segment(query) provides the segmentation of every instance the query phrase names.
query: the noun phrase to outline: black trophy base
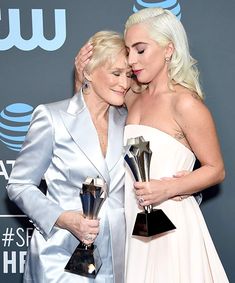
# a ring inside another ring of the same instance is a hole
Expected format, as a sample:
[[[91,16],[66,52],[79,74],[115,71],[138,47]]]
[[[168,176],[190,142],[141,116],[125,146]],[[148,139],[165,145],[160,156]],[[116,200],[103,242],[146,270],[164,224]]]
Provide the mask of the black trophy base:
[[[144,211],[137,214],[135,224],[132,235],[139,236],[149,237],[152,236],[172,230],[177,228],[175,226],[161,209],[155,209],[150,212],[149,213]]]
[[[102,264],[98,249],[97,247],[93,245],[89,247],[84,245],[80,243],[72,255],[70,259],[65,267],[65,271],[73,273],[78,275],[87,277],[91,278],[95,278]]]

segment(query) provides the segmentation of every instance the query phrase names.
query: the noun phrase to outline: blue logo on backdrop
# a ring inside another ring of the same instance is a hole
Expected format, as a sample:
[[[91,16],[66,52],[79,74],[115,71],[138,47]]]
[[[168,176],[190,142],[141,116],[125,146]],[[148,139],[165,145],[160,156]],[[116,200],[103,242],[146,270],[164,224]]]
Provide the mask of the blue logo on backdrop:
[[[20,9],[8,9],[9,18],[9,33],[7,37],[3,39],[0,39],[0,50],[4,51],[9,49],[15,46],[19,49],[25,51],[29,51],[34,49],[38,46],[47,51],[53,51],[58,49],[64,44],[66,37],[66,17],[64,9],[54,9],[55,19],[55,35],[53,39],[49,40],[44,37],[43,26],[43,9],[32,9],[32,37],[26,40],[21,37],[21,32]],[[1,19],[1,9],[0,11],[0,21]]]
[[[20,150],[25,138],[25,136],[28,130],[33,110],[33,107],[27,104],[21,103],[16,103],[7,106],[0,114],[0,141],[4,144],[10,149],[16,151]]]
[[[137,12],[139,10],[143,8],[154,7],[159,7],[170,10],[172,13],[180,19],[181,17],[181,9],[180,5],[177,0],[170,0],[160,1],[148,2],[141,0],[135,0],[136,4],[134,4],[133,8],[133,12]]]

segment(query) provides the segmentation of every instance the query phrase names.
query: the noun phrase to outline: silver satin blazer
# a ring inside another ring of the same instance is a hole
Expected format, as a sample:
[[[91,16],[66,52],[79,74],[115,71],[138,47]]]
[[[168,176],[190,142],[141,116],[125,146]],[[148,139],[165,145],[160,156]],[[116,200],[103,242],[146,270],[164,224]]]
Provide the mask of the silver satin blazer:
[[[123,132],[126,116],[126,109],[110,106],[109,113],[108,148],[105,160],[101,151],[97,134],[82,94],[76,94],[73,98],[58,102],[45,105],[40,105],[35,109],[28,134],[12,171],[7,188],[9,198],[17,204],[20,208],[30,219],[35,227],[27,255],[24,277],[24,282],[42,283],[46,282],[71,283],[77,282],[86,283],[90,282],[101,283],[124,283],[124,256],[125,234],[124,203],[124,161],[122,153]],[[108,196],[99,214],[100,220],[100,231],[95,243],[99,250],[103,264],[95,280],[83,277],[63,271],[65,266],[71,255],[79,243],[78,239],[66,230],[54,227],[56,220],[64,210],[82,210],[79,193],[83,182],[87,176],[94,177],[102,177],[107,183],[109,190]],[[43,176],[48,187],[46,196],[37,188]]]

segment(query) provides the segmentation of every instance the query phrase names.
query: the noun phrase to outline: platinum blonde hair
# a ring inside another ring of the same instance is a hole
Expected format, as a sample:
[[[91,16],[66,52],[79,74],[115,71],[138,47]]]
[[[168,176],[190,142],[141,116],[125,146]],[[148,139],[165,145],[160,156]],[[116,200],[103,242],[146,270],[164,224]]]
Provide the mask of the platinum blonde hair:
[[[169,68],[168,68],[170,80],[172,84],[179,84],[197,93],[200,98],[203,99],[203,93],[199,81],[199,73],[198,69],[196,65],[197,61],[191,56],[189,52],[189,48],[187,36],[185,30],[183,26],[176,16],[169,11],[161,8],[148,8],[140,10],[136,13],[132,14],[128,19],[125,25],[124,35],[126,32],[132,25],[142,23],[146,26],[148,31],[151,38],[157,42],[160,46],[165,47],[169,42],[173,43],[174,47],[174,51],[169,64]]]
[[[96,68],[100,66],[108,63],[109,64],[113,64],[116,59],[118,55],[123,53],[127,57],[127,53],[124,40],[122,35],[116,32],[112,31],[100,31],[96,33],[89,39],[88,43],[89,42],[92,44],[93,48],[92,56],[85,68],[85,70],[89,75]]]

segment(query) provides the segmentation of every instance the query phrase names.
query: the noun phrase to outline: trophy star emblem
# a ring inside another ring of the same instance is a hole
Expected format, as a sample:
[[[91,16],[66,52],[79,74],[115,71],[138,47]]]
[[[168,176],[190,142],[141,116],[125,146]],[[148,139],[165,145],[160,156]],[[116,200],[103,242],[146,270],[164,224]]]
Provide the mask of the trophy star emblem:
[[[132,150],[134,155],[137,156],[137,155],[140,156],[144,153],[152,154],[151,153],[153,152],[150,149],[149,145],[149,141],[144,141],[142,136],[141,138],[140,136],[138,144],[134,145],[132,145]]]
[[[126,152],[124,158],[127,163],[129,166],[133,174],[136,181],[148,181],[149,179],[150,159],[151,161],[152,152],[150,149],[149,145],[149,141],[145,141],[143,137],[144,136],[138,136],[140,137],[130,138],[127,140],[127,144],[125,147]]]
[[[83,187],[81,193],[81,194],[88,193],[92,193],[102,191],[101,189],[104,188],[105,184],[104,180],[98,177],[97,178],[87,177],[84,183],[83,182]],[[96,187],[96,191],[95,189]],[[100,187],[100,190],[99,189]]]
[[[152,153],[151,149],[150,151],[149,141],[145,141],[143,137],[144,136],[138,136],[140,137],[130,138],[127,140],[127,144],[124,148],[126,153],[129,157],[134,156],[140,156],[144,153],[146,153],[149,155],[153,154]]]
[[[149,142],[144,140],[143,136],[138,136],[140,137],[130,138],[127,140],[127,144],[128,145],[124,146],[124,151],[125,149],[126,154],[132,153],[132,155],[136,156],[140,156],[141,154],[145,152],[149,154],[153,153],[152,152],[150,149]]]

